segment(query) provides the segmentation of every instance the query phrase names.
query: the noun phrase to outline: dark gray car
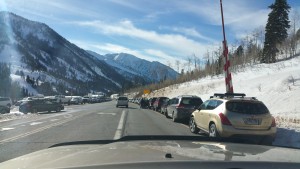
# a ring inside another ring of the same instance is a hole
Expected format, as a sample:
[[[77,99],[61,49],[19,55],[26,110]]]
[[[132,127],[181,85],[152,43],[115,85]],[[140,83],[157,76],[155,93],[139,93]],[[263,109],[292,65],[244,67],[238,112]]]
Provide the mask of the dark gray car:
[[[188,120],[193,111],[199,107],[203,102],[201,98],[197,96],[191,95],[182,95],[171,99],[169,102],[169,106],[168,104],[167,109],[166,117],[171,117],[174,122],[178,121],[179,120]]]

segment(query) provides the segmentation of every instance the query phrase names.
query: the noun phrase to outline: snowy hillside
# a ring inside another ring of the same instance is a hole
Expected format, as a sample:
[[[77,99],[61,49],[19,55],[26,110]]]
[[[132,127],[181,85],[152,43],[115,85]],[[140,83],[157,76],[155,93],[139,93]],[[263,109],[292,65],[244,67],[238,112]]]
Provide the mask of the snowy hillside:
[[[272,64],[260,64],[252,66],[247,66],[246,68],[232,74],[233,80],[234,92],[240,93],[244,93],[248,96],[252,96],[264,102],[269,109],[272,115],[274,116],[279,127],[278,132],[278,136],[274,144],[279,145],[289,145],[300,148],[300,58],[299,56],[290,60],[280,62]],[[167,96],[171,98],[180,95],[195,95],[200,96],[203,100],[207,100],[214,93],[225,93],[225,86],[224,75],[221,76],[207,77],[202,79],[168,87],[151,93],[149,97],[154,96]]]
[[[45,24],[28,20],[17,15],[7,12],[0,12],[0,62],[10,63],[11,67],[12,79],[18,81],[22,87],[26,88],[32,94],[36,94],[41,85],[44,85],[44,89],[46,88],[48,93],[42,93],[47,94],[52,91],[54,92],[61,93],[65,91],[65,89],[70,89],[76,92],[80,92],[87,93],[90,89],[104,92],[109,91],[119,91],[125,84],[130,85],[130,82],[117,72],[110,66],[103,61],[96,59],[84,50],[71,43],[57,33]],[[23,83],[28,75],[34,82],[36,86],[34,89],[30,88],[27,84]],[[21,79],[21,75],[13,76],[18,72],[22,71],[23,79]],[[49,86],[51,86],[49,91]]]
[[[148,82],[158,82],[164,79],[175,79],[178,75],[178,73],[174,70],[167,66],[158,62],[151,62],[126,53],[112,54],[100,55],[94,52],[90,51],[87,51],[91,54],[115,68],[119,73],[131,79],[137,79],[135,78],[143,79],[143,81]]]

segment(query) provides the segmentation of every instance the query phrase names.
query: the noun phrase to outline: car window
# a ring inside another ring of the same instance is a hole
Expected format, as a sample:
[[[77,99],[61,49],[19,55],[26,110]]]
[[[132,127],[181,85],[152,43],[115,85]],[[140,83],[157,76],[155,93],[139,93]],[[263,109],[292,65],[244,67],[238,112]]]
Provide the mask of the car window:
[[[128,100],[128,98],[126,97],[119,97],[118,100]]]
[[[204,102],[199,98],[182,98],[181,103],[182,105],[186,106],[191,105],[189,106],[194,106],[198,107]]]
[[[229,111],[237,113],[246,114],[264,114],[269,113],[269,111],[268,109],[263,103],[259,102],[250,102],[234,101],[230,101],[226,103],[226,109]]]
[[[206,101],[200,105],[200,109],[203,110],[207,110],[207,107],[210,100],[208,100]]]

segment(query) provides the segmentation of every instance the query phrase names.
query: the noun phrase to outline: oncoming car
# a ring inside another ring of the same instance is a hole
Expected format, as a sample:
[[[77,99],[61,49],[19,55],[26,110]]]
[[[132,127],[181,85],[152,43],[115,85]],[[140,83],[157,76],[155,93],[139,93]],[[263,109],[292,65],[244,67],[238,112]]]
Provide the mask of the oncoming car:
[[[266,144],[271,144],[275,138],[276,132],[276,125],[275,120],[270,113],[267,107],[260,101],[253,97],[245,97],[245,94],[216,94],[210,99],[204,102],[197,110],[192,113],[189,124],[190,130],[193,133],[197,133],[201,130],[209,134],[210,137],[225,137],[250,138],[256,140],[260,140],[261,143]]]

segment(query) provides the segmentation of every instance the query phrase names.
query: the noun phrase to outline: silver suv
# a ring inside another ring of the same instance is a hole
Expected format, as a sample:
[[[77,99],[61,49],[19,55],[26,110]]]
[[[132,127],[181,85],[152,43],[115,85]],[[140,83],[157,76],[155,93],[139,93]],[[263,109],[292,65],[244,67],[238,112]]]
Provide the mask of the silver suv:
[[[0,97],[0,106],[6,106],[10,108],[12,106],[12,102],[10,98],[8,97]]]
[[[128,108],[128,101],[129,101],[127,97],[125,96],[122,96],[118,97],[116,105],[116,107],[122,106],[126,106],[124,107]]]

